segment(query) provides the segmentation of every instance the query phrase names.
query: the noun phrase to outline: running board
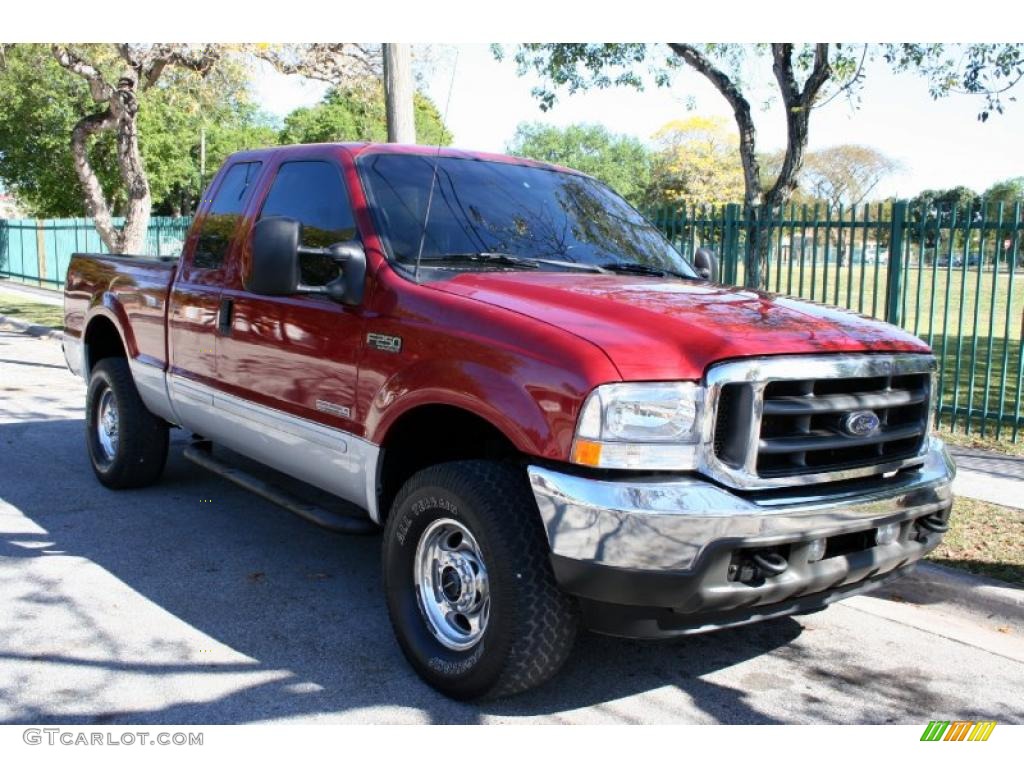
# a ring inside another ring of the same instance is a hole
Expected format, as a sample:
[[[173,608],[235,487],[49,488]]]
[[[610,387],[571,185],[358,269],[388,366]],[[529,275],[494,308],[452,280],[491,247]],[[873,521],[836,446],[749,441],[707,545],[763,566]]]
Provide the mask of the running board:
[[[222,461],[214,457],[209,448],[209,443],[200,443],[187,446],[182,453],[186,459],[248,490],[321,527],[338,533],[362,535],[377,533],[381,529],[369,519],[347,516],[301,500],[286,491]]]

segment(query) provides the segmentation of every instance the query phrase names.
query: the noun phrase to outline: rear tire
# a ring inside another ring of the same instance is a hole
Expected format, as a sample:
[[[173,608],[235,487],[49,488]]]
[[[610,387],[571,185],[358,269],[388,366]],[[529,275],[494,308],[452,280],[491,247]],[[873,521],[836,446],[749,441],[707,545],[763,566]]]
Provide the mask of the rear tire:
[[[152,484],[158,480],[165,465],[169,443],[168,424],[148,411],[142,401],[135,386],[127,360],[123,358],[103,358],[92,370],[86,400],[86,442],[93,471],[103,486],[114,489],[138,488]]]
[[[548,542],[522,469],[494,462],[466,461],[437,465],[417,473],[403,487],[395,501],[385,529],[383,544],[384,586],[392,624],[403,653],[422,679],[442,693],[456,699],[494,698],[518,693],[542,684],[558,671],[571,652],[578,625],[578,609],[574,600],[558,589],[550,564]]]

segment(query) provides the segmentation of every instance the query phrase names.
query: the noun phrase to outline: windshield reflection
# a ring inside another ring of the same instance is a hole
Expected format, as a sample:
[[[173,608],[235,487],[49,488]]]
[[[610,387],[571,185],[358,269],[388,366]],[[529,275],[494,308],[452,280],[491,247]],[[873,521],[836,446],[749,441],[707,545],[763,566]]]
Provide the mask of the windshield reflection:
[[[555,260],[587,265],[638,264],[695,278],[694,270],[653,226],[625,201],[600,182],[577,174],[496,161],[446,157],[437,158],[436,182],[426,217],[435,164],[434,156],[379,153],[362,156],[358,163],[378,228],[393,261],[412,266],[423,239],[422,265],[467,255],[486,253],[506,254],[521,259]],[[480,261],[470,266],[484,266]]]

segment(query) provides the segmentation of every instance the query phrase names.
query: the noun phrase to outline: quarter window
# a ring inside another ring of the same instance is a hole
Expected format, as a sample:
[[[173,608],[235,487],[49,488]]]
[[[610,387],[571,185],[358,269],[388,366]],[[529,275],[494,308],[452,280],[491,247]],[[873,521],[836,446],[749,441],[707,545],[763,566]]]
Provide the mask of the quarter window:
[[[216,269],[222,266],[261,167],[261,162],[235,163],[226,172],[203,222],[196,246],[192,267],[200,269]]]

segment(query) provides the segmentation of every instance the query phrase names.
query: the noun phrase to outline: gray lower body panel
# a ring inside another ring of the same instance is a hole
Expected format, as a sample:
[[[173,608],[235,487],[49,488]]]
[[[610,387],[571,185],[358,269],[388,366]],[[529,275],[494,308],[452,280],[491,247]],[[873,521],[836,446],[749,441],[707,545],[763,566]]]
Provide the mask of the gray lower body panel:
[[[942,443],[934,439],[922,465],[890,477],[849,484],[816,496],[790,490],[786,496],[742,496],[697,477],[631,479],[618,481],[583,477],[536,466],[529,467],[530,479],[550,544],[555,575],[562,589],[583,599],[590,625],[608,633],[650,637],[699,631],[814,609],[908,569],[940,543],[952,503],[951,486],[955,470]],[[781,556],[786,564],[780,573],[748,568],[755,555]],[[889,526],[891,540],[876,538],[879,526]]]
[[[236,452],[348,501],[367,511],[373,520],[378,520],[375,482],[380,447],[349,433],[229,395],[195,381],[171,375],[167,379],[177,423]]]

